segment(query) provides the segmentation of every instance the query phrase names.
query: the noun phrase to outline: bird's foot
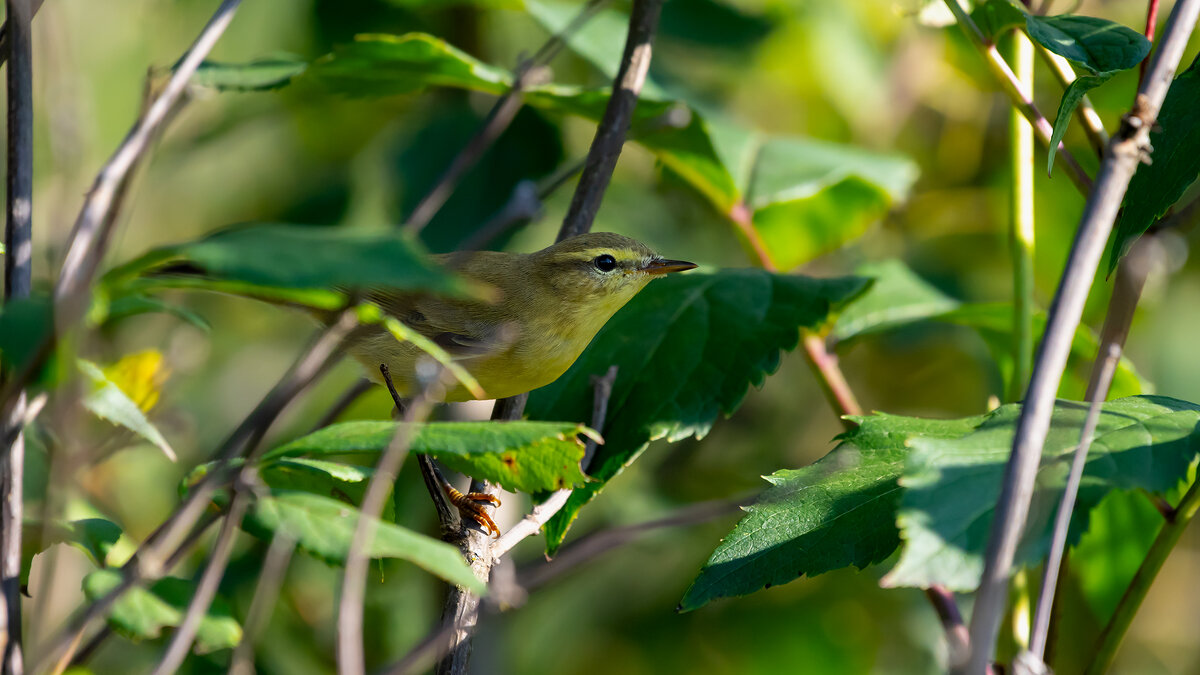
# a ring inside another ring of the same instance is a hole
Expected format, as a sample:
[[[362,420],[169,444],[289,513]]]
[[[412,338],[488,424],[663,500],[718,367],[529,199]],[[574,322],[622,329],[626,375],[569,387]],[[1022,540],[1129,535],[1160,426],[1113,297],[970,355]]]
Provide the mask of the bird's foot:
[[[443,484],[448,499],[458,510],[462,518],[471,520],[478,524],[480,528],[493,537],[499,537],[501,533],[498,526],[485,510],[485,505],[496,507],[500,506],[500,501],[496,496],[485,493],[470,493],[464,494],[447,484]]]

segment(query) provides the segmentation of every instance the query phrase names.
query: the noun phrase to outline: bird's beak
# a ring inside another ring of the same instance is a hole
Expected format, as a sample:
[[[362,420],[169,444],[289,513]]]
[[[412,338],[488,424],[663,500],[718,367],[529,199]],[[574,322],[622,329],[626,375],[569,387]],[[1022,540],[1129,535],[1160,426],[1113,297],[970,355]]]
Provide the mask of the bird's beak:
[[[695,263],[684,261],[675,260],[655,259],[644,266],[641,271],[653,275],[662,275],[674,272],[686,271],[698,267]]]

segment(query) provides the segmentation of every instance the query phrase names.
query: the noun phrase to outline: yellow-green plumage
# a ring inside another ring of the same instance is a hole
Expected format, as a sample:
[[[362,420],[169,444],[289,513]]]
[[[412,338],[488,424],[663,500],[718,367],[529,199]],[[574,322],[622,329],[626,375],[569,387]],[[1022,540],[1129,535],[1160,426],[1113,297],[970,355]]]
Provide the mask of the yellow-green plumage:
[[[455,267],[457,273],[495,288],[499,297],[495,303],[450,299],[423,294],[376,292],[367,295],[385,311],[448,350],[482,386],[489,397],[498,398],[520,394],[552,382],[566,371],[608,319],[658,274],[693,268],[691,263],[664,260],[641,242],[613,233],[592,233],[578,236],[531,254],[480,252],[440,255],[438,261]],[[364,328],[351,344],[351,351],[377,381],[381,362],[388,365],[393,381],[402,395],[413,396],[419,389],[414,368],[424,353],[411,343],[399,342],[380,327]],[[445,394],[446,401],[463,401],[475,398],[463,386],[455,384]]]

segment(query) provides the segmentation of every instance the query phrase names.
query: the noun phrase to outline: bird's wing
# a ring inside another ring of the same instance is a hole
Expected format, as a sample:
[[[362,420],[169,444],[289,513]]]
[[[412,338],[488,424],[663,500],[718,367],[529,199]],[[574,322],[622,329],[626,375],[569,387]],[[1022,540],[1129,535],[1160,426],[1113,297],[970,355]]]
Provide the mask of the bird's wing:
[[[397,318],[409,327],[440,346],[458,360],[492,353],[507,343],[504,326],[493,320],[494,307],[477,301],[448,299],[427,294],[409,294],[377,290],[366,293],[366,299],[377,304],[386,313]]]

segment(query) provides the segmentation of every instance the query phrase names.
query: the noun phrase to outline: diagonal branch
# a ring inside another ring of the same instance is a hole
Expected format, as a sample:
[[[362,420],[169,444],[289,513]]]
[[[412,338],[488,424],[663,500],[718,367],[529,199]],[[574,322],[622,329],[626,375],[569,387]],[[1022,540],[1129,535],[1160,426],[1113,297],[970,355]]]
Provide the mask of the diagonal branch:
[[[1092,281],[1128,183],[1148,147],[1148,137],[1200,11],[1200,0],[1181,0],[1173,8],[1160,49],[1155,54],[1134,106],[1111,141],[1097,177],[1095,189],[1089,195],[1072,248],[1050,311],[1045,334],[1035,365],[1026,400],[1021,412],[988,544],[984,570],[971,623],[971,653],[967,673],[981,673],[991,660],[1007,595],[1007,586],[1016,547],[1024,528],[1057,390]],[[953,5],[961,12],[955,0],[947,0]]]

